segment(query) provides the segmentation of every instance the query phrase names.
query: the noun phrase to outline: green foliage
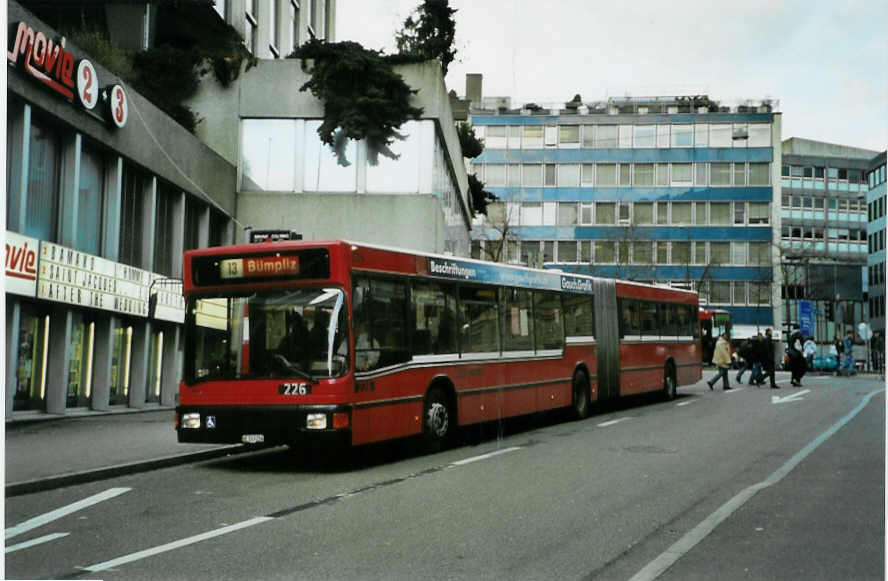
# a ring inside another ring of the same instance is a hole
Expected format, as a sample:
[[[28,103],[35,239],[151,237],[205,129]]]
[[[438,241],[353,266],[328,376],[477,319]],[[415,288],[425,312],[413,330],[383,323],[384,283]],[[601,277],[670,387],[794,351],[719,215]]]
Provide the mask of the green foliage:
[[[112,45],[105,35],[98,31],[94,30],[80,29],[65,35],[68,40],[88,54],[97,62],[124,79],[131,79],[133,75],[133,64],[131,56],[124,51]]]
[[[480,214],[487,215],[487,205],[498,200],[498,197],[484,189],[485,184],[478,179],[475,174],[468,174],[468,183],[471,196],[472,208],[473,215]]]
[[[405,20],[402,31],[396,34],[397,48],[402,55],[407,55],[423,60],[440,58],[443,74],[447,74],[449,65],[455,58],[456,50],[453,46],[455,34],[455,23],[453,16],[456,10],[449,7],[449,0],[424,0],[414,13]]]
[[[194,94],[199,86],[201,76],[206,73],[203,57],[197,49],[183,50],[166,45],[134,54],[133,61],[136,75],[131,81],[139,92],[172,117],[192,133],[197,123],[196,115],[181,103]]]
[[[484,146],[483,142],[478,139],[471,124],[467,122],[462,122],[457,125],[457,133],[463,155],[463,157],[473,159],[477,157],[483,152]]]
[[[368,147],[368,163],[376,166],[379,154],[392,159],[398,158],[389,147],[395,139],[405,139],[396,129],[409,119],[419,119],[423,109],[410,106],[410,96],[415,93],[392,68],[392,63],[398,60],[383,55],[378,51],[366,49],[357,43],[348,41],[335,43],[312,39],[295,50],[288,58],[302,58],[302,69],[311,75],[311,79],[300,87],[301,91],[310,90],[313,95],[324,103],[324,120],[318,130],[321,140],[335,150],[340,165],[347,166],[349,162],[344,155],[346,139],[365,140]]]

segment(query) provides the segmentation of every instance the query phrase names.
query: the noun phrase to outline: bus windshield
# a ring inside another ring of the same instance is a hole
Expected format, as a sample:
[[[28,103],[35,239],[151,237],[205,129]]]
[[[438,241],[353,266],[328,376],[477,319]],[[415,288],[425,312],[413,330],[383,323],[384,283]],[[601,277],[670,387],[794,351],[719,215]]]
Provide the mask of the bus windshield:
[[[304,288],[304,289],[263,292],[244,296],[202,297],[189,300],[187,308],[185,357],[187,381],[281,378],[317,379],[342,376],[348,369],[347,317],[343,290],[334,288]]]

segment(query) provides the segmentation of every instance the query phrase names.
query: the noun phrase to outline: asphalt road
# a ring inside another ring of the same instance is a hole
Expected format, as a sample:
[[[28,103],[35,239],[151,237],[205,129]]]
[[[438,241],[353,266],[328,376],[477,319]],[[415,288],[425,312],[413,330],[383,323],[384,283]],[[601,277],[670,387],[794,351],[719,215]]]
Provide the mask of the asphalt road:
[[[463,446],[426,456],[405,443],[363,449],[347,464],[298,457],[280,448],[6,499],[5,576],[14,579],[623,579],[883,579],[885,571],[885,385],[879,379],[808,377],[804,388],[709,390],[704,383],[682,389],[676,401],[638,400],[603,409],[582,423],[551,416],[468,429]]]

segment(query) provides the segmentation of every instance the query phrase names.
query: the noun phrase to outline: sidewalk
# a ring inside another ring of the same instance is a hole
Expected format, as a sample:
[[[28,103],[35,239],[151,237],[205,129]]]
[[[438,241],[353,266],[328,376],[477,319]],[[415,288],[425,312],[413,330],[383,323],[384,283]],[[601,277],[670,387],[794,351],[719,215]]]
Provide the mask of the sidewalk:
[[[79,483],[236,453],[244,449],[242,445],[178,444],[174,424],[174,409],[165,408],[155,410],[105,414],[87,412],[82,415],[59,417],[36,416],[32,419],[7,421],[5,429],[5,484],[7,497]]]

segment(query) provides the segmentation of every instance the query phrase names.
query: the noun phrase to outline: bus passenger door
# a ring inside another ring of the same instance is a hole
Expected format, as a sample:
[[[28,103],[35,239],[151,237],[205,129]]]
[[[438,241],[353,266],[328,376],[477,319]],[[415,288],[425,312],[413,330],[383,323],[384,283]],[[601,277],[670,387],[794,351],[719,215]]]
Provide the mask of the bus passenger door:
[[[595,311],[598,370],[598,394],[599,400],[606,400],[618,397],[620,381],[619,374],[619,312],[617,308],[616,292],[614,281],[610,280],[595,280]]]

